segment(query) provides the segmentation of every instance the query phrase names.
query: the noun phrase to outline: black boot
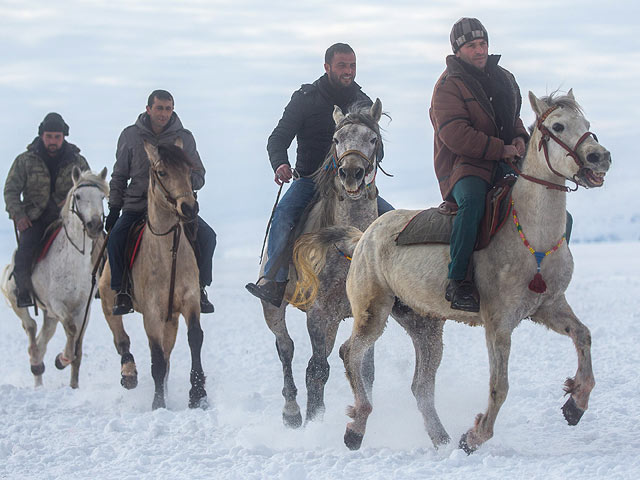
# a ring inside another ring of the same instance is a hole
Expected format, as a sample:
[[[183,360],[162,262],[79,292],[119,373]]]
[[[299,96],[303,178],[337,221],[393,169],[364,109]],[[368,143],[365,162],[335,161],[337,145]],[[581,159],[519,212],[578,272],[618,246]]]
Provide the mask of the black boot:
[[[112,312],[113,315],[125,315],[134,311],[131,297],[129,293],[125,291],[121,291],[117,293],[114,302],[114,306]]]
[[[451,302],[451,308],[453,309],[471,312],[479,312],[479,297],[476,289],[472,282],[464,280],[460,281],[450,279],[450,280],[445,293],[445,299]]]
[[[27,289],[19,289],[19,287],[16,291],[16,303],[19,308],[25,308],[30,307],[35,305],[33,299],[29,290]]]
[[[279,308],[281,306],[286,288],[287,282],[278,282],[271,280],[267,280],[265,279],[263,283],[259,284],[255,283],[248,283],[245,288],[253,295]]]
[[[204,285],[200,290],[200,307],[201,313],[205,313],[206,314],[210,313],[214,313],[214,307],[212,303],[208,300],[208,297]]]

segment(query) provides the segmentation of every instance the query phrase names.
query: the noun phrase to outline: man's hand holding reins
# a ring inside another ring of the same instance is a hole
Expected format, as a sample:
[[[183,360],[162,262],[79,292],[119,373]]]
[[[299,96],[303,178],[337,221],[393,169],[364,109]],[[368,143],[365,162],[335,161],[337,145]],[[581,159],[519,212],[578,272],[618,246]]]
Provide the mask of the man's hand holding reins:
[[[280,186],[284,183],[288,183],[291,179],[293,175],[290,165],[286,164],[282,164],[276,169],[274,181]]]
[[[32,226],[32,224],[30,220],[27,216],[25,216],[16,220],[16,227],[19,232],[23,232]]]

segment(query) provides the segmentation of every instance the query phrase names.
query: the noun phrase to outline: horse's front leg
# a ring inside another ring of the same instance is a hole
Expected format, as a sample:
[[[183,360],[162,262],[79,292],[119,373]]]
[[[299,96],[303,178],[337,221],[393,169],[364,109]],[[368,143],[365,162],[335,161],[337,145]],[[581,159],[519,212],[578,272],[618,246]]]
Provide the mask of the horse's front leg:
[[[327,340],[327,325],[331,320],[327,319],[329,309],[317,303],[307,312],[307,326],[312,348],[312,355],[308,363],[306,374],[307,401],[306,422],[318,419],[321,420],[325,410],[324,399],[324,389],[330,373],[330,367],[327,359],[328,355]]]
[[[296,399],[297,395],[297,389],[293,378],[292,369],[292,361],[294,353],[294,344],[288,332],[285,319],[285,310],[287,304],[283,302],[282,306],[277,308],[263,301],[262,302],[264,317],[268,327],[272,331],[276,338],[276,347],[278,355],[282,365],[284,385],[282,392],[285,402],[282,414],[284,425],[291,428],[299,428],[302,424],[302,418],[299,406]]]
[[[189,392],[189,408],[201,408],[205,409],[208,407],[207,400],[207,393],[205,389],[205,382],[206,378],[203,369],[201,359],[201,352],[203,341],[203,331],[201,327],[198,311],[194,311],[187,316],[188,339],[191,355],[191,369],[190,376],[191,388]]]
[[[459,447],[469,454],[473,452],[482,444],[493,436],[494,426],[498,413],[507,396],[509,387],[508,380],[508,362],[510,354],[512,329],[494,318],[488,318],[485,322],[485,335],[489,358],[490,378],[488,406],[486,412],[477,415],[474,426],[461,437]]]
[[[35,385],[38,386],[42,385],[42,375],[45,369],[43,360],[47,349],[47,345],[55,332],[58,321],[55,317],[50,316],[46,311],[43,311],[43,324],[36,338],[35,343],[30,351],[31,370],[35,378]]]
[[[121,385],[127,389],[132,389],[136,387],[138,383],[138,373],[134,358],[130,351],[130,339],[124,328],[122,320],[122,316],[113,316],[112,311],[115,297],[115,293],[110,286],[110,273],[107,262],[103,275],[100,279],[99,288],[101,304],[105,318],[109,327],[112,332],[114,344],[117,352],[121,357]]]
[[[421,412],[426,430],[435,447],[449,443],[450,438],[440,420],[435,407],[435,385],[436,375],[443,355],[443,340],[442,342],[444,320],[420,316],[412,310],[407,311],[396,308],[392,313],[397,322],[405,329],[411,338],[415,349],[415,367],[412,385],[412,391],[417,403],[418,408]]]
[[[566,379],[564,390],[571,395],[562,408],[563,413],[569,425],[576,425],[588,407],[588,401],[595,384],[591,359],[591,337],[589,329],[577,318],[563,295],[554,305],[547,306],[540,308],[532,318],[533,321],[543,324],[557,333],[568,336],[573,340],[578,356],[578,367],[575,377]]]
[[[80,346],[81,340],[77,340],[78,346],[78,350],[76,353],[76,338],[79,333],[79,328],[78,324],[81,324],[81,320],[77,325],[74,320],[74,316],[70,314],[70,318],[66,318],[62,322],[67,339],[64,350],[56,356],[55,363],[56,368],[61,370],[72,364],[71,378],[70,383],[71,388],[78,388],[79,368],[81,361],[81,348]]]
[[[377,304],[381,295],[372,293],[370,298],[351,298],[354,321],[352,333],[350,337],[341,347],[339,352],[345,366],[346,374],[355,397],[355,405],[348,407],[347,414],[354,420],[347,424],[344,440],[346,446],[353,451],[360,448],[366,428],[367,419],[373,409],[367,392],[368,388],[363,372],[363,360],[368,351],[372,350],[374,344],[383,331],[393,303],[392,299],[382,304]]]

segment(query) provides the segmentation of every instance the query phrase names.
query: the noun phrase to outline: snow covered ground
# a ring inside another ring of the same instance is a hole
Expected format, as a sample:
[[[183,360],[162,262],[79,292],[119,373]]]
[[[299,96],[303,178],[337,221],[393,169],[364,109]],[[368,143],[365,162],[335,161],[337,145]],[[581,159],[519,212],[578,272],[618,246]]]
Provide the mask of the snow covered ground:
[[[483,329],[448,323],[445,328],[445,351],[437,382],[437,405],[442,421],[455,442],[436,451],[427,437],[410,388],[414,359],[410,339],[392,320],[377,345],[373,411],[361,451],[349,452],[342,441],[346,421],[345,408],[353,399],[336,352],[330,357],[331,374],[326,391],[325,420],[295,431],[284,428],[281,420],[282,378],[273,338],[263,321],[260,304],[243,289],[244,282],[254,279],[257,266],[247,260],[221,261],[216,265],[216,282],[210,293],[216,305],[216,314],[202,317],[205,336],[203,359],[211,408],[205,411],[187,409],[190,358],[183,323],[172,358],[167,409],[151,411],[153,387],[147,341],[138,314],[125,319],[138,365],[139,388],[128,392],[119,385],[119,359],[98,302],[93,303],[78,391],[68,388],[69,370],[57,371],[52,363],[65,342],[61,327],[52,340],[45,359],[44,388],[35,389],[29,369],[25,335],[12,311],[3,304],[0,308],[0,352],[0,479],[246,479],[277,478],[294,480],[358,478],[385,479],[448,478],[640,479],[640,396],[636,367],[640,362],[637,335],[640,318],[640,242],[574,244],[572,248],[577,266],[567,296],[577,314],[592,331],[595,386],[588,409],[578,427],[568,427],[561,414],[563,380],[574,374],[577,363],[572,341],[525,320],[514,333],[510,370],[510,392],[498,418],[494,437],[470,457],[456,448],[457,440],[486,406],[488,371]],[[303,314],[289,308],[289,328],[296,345],[294,369],[302,408],[305,402],[304,372],[310,351]],[[352,321],[346,321],[339,331],[338,343],[347,338]]]

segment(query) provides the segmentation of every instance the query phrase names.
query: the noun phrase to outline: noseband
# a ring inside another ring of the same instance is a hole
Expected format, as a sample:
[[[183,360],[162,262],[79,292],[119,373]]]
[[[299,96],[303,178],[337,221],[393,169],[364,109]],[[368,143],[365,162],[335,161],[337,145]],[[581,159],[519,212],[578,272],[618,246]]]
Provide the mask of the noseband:
[[[556,105],[551,107],[542,115],[537,119],[536,124],[537,129],[541,132],[541,137],[538,146],[538,151],[543,150],[546,162],[549,169],[556,175],[562,178],[566,178],[552,167],[549,159],[548,150],[548,143],[550,139],[567,151],[567,156],[572,157],[574,161],[580,170],[571,179],[566,179],[575,183],[575,188],[570,188],[566,186],[556,184],[524,174],[518,169],[513,161],[508,162],[518,175],[528,180],[545,186],[549,189],[553,189],[567,192],[576,191],[579,185],[576,179],[578,175],[585,167],[577,152],[578,147],[588,138],[591,136],[597,141],[597,136],[593,133],[589,131],[585,132],[578,140],[573,148],[570,147],[550,131],[543,123],[551,113],[560,106]]]

